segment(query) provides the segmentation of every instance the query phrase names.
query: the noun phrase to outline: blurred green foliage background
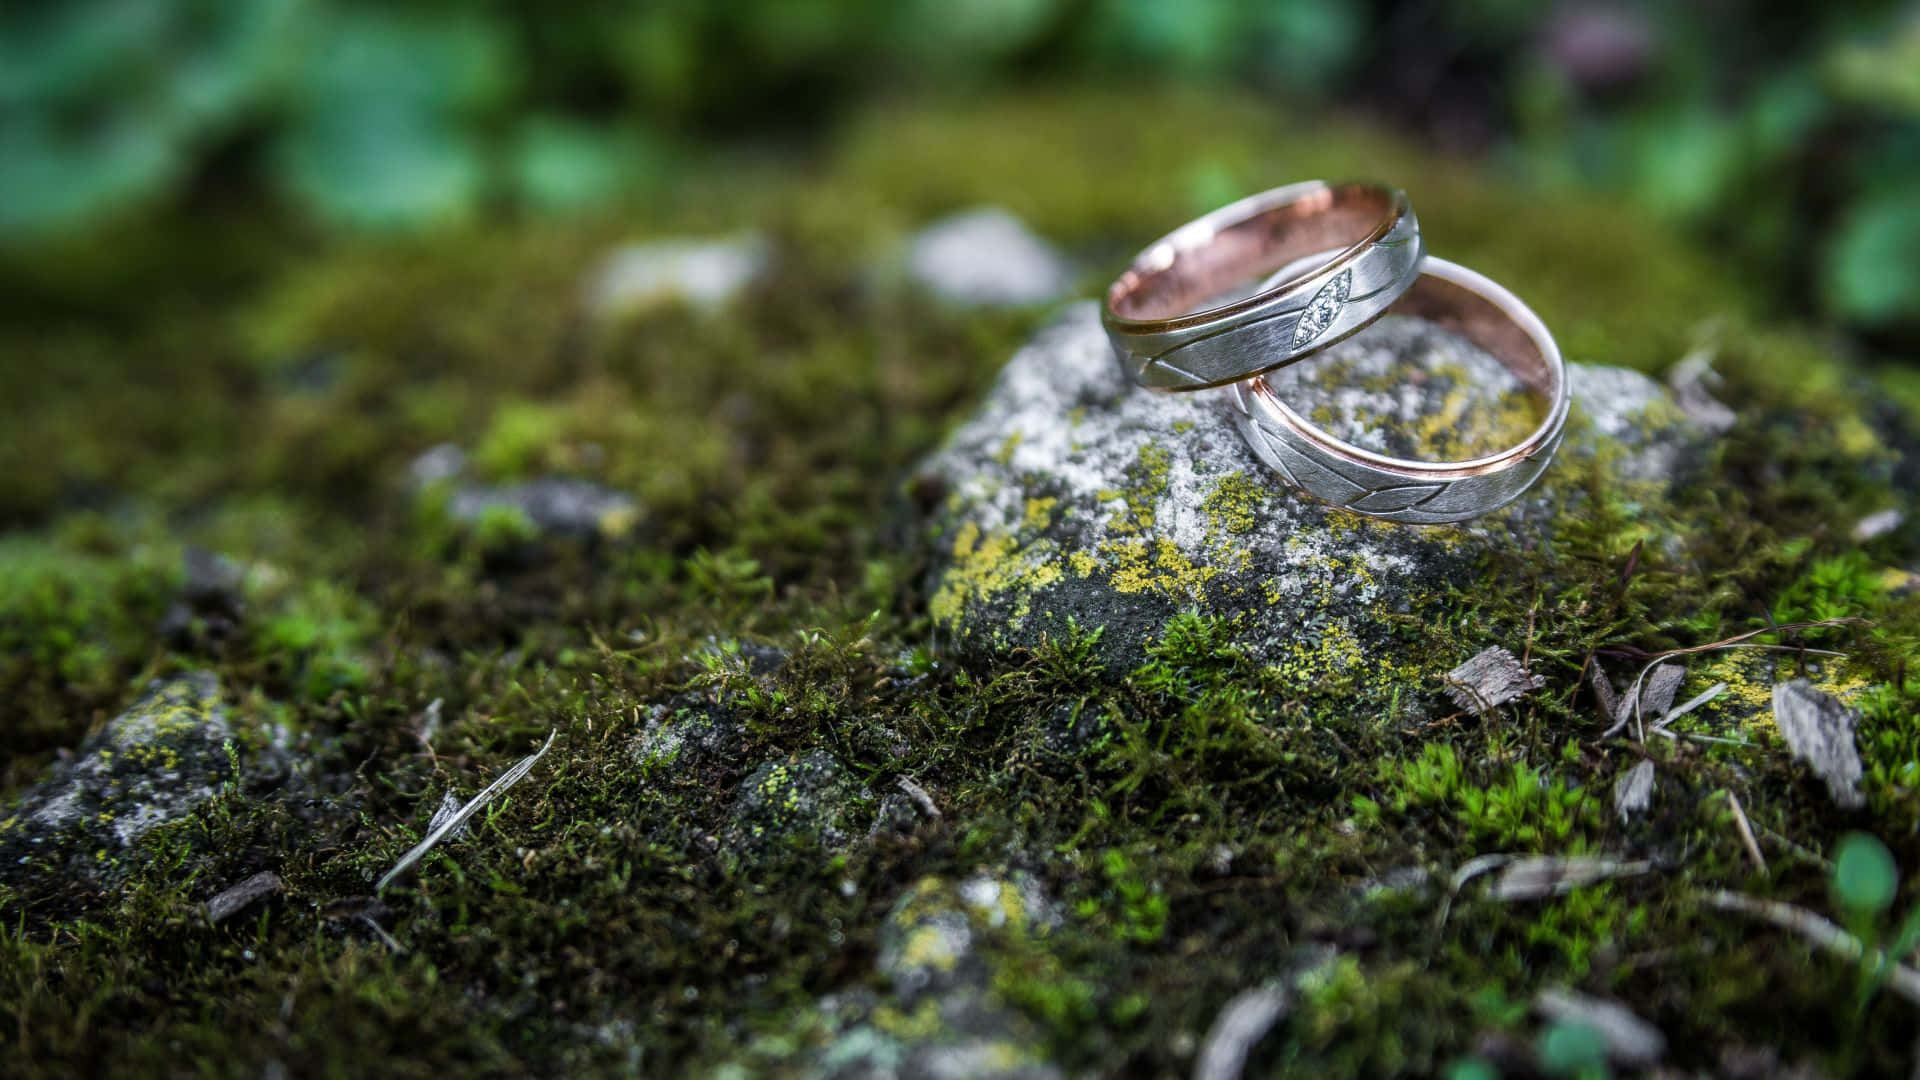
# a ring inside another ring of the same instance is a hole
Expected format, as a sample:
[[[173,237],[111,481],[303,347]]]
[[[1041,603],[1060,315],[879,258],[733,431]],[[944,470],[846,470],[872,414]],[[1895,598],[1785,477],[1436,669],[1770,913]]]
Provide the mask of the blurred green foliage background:
[[[1153,124],[1155,89],[1186,81],[1254,88],[1278,109],[1353,112],[1491,161],[1534,184],[1596,186],[1695,228],[1735,259],[1787,313],[1818,315],[1888,349],[1920,343],[1920,6],[1870,2],[1528,3],[1401,4],[1382,0],[674,0],[531,5],[485,0],[377,4],[327,0],[28,0],[0,11],[0,247],[29,262],[78,235],[240,204],[268,218],[349,230],[410,230],[494,216],[610,213],[677,182],[717,147],[798,145],[874,96],[1018,91],[1065,79],[1138,85],[1140,124]]]

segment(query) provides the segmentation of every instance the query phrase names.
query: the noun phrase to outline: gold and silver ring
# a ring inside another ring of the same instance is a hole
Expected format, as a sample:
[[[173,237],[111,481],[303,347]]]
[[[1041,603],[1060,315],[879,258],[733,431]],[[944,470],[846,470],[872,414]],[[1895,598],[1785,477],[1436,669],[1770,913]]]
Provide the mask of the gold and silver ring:
[[[1147,249],[1109,289],[1102,320],[1121,365],[1138,384],[1160,391],[1191,391],[1227,385],[1237,421],[1253,450],[1291,485],[1346,510],[1399,522],[1433,524],[1467,521],[1498,509],[1526,492],[1546,469],[1560,444],[1571,402],[1566,367],[1554,339],[1539,318],[1512,292],[1470,269],[1425,254],[1413,208],[1403,193],[1376,184],[1308,182],[1279,188],[1242,200],[1184,226]],[[1542,420],[1519,444],[1469,461],[1427,462],[1390,457],[1344,442],[1311,423],[1283,400],[1264,374],[1313,355],[1389,314],[1422,319],[1460,335],[1501,362],[1538,399]],[[1252,295],[1234,297],[1254,280]]]

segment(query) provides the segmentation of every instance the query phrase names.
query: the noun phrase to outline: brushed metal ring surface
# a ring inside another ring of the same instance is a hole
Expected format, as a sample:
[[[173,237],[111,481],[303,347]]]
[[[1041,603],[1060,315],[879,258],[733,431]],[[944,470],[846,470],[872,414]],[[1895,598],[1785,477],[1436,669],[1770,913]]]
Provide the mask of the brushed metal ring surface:
[[[1432,463],[1394,458],[1347,444],[1311,424],[1282,401],[1263,377],[1246,380],[1231,390],[1239,425],[1255,453],[1294,486],[1335,505],[1383,519],[1420,524],[1454,523],[1482,516],[1518,498],[1542,475],[1560,444],[1570,406],[1570,391],[1563,358],[1545,325],[1511,292],[1476,272],[1429,255],[1418,280],[1388,310],[1393,314],[1420,317],[1462,335],[1500,360],[1545,404],[1544,419],[1520,444],[1498,453],[1467,461]]]
[[[1191,391],[1230,384],[1294,362],[1354,333],[1381,315],[1416,279],[1424,250],[1417,219],[1404,192],[1376,184],[1309,181],[1276,188],[1241,200],[1189,223],[1146,248],[1108,290],[1102,309],[1102,323],[1123,366],[1137,384],[1159,391]],[[1282,280],[1265,282],[1250,296],[1219,304],[1220,298],[1308,255],[1331,250],[1330,257]]]

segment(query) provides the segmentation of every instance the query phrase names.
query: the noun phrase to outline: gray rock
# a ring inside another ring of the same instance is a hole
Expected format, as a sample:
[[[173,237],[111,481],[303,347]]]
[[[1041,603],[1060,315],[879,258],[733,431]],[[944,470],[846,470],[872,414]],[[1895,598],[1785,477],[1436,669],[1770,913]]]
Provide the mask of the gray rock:
[[[470,525],[493,513],[505,512],[520,515],[537,535],[585,539],[622,537],[638,522],[639,506],[632,496],[588,482],[562,478],[545,478],[505,487],[467,487],[455,493],[448,507],[453,518]]]
[[[465,473],[467,466],[467,457],[463,449],[452,443],[440,443],[417,455],[408,465],[408,478],[415,488],[425,488],[460,477]]]
[[[1072,307],[1011,360],[974,416],[922,465],[913,490],[928,497],[931,612],[945,649],[967,660],[1004,657],[1047,638],[1104,627],[1096,654],[1114,676],[1136,665],[1172,613],[1194,608],[1231,618],[1239,645],[1304,688],[1345,676],[1386,689],[1429,674],[1401,669],[1387,646],[1390,615],[1421,610],[1451,583],[1466,585],[1490,550],[1537,550],[1561,513],[1576,511],[1584,493],[1555,483],[1605,448],[1611,468],[1651,500],[1702,451],[1702,436],[1652,380],[1628,371],[1574,366],[1575,411],[1562,459],[1532,493],[1500,512],[1464,526],[1401,526],[1336,510],[1285,488],[1246,447],[1221,393],[1165,395],[1131,390],[1110,354],[1093,303]],[[1534,420],[1516,378],[1483,350],[1426,322],[1395,318],[1274,377],[1285,398],[1336,435],[1369,450],[1435,459],[1467,457],[1518,438]]]
[[[752,846],[788,839],[808,838],[830,848],[844,845],[865,832],[855,823],[873,799],[864,784],[828,752],[817,750],[761,765],[741,784],[730,819],[729,838],[734,844]]]
[[[89,879],[108,879],[116,875],[122,854],[155,829],[184,818],[215,797],[232,781],[242,737],[221,698],[218,682],[211,673],[197,672],[154,681],[140,699],[82,744],[72,761],[56,767],[52,777],[25,792],[16,810],[0,820],[0,877],[71,862]],[[274,729],[264,739],[250,738],[245,771],[252,776],[285,769],[284,734]]]
[[[913,280],[942,299],[968,306],[1019,306],[1049,303],[1064,296],[1071,283],[1072,271],[1066,261],[1011,213],[998,207],[983,207],[955,214],[927,226],[909,242],[908,271]]]
[[[607,316],[677,301],[708,310],[723,305],[765,272],[772,259],[767,240],[753,233],[734,237],[666,240],[626,246],[612,252],[594,274],[587,288],[586,307],[592,315]]]

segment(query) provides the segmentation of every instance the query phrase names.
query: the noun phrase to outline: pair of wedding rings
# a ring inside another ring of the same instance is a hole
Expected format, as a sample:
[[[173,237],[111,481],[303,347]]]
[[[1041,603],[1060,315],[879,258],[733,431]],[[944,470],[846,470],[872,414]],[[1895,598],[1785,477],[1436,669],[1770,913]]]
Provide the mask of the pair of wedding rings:
[[[1182,392],[1229,386],[1239,425],[1255,452],[1294,486],[1340,507],[1380,518],[1422,524],[1456,522],[1482,516],[1516,499],[1544,472],[1561,440],[1570,404],[1567,374],[1558,348],[1542,322],[1511,292],[1471,270],[1425,254],[1417,220],[1405,193],[1378,184],[1309,181],[1249,197],[1191,222],[1148,247],[1112,285],[1103,305],[1103,325],[1125,369],[1139,385],[1161,392]],[[1264,374],[1313,355],[1390,313],[1424,318],[1467,339],[1501,361],[1543,405],[1541,422],[1520,444],[1466,462],[1423,462],[1390,457],[1349,444],[1316,427],[1278,397]],[[1220,303],[1255,282],[1254,293]]]

